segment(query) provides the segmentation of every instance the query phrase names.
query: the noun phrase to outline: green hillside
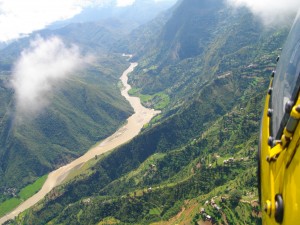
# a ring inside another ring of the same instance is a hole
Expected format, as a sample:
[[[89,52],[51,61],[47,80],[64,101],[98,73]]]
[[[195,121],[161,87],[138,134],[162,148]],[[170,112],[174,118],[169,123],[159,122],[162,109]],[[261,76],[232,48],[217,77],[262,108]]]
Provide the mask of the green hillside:
[[[141,97],[144,104],[156,108],[162,109],[162,114],[154,119],[136,138],[112,152],[89,162],[84,169],[74,172],[67,182],[51,191],[43,201],[18,217],[12,224],[201,224],[209,214],[214,224],[260,224],[259,211],[257,202],[256,157],[260,116],[263,102],[270,76],[283,43],[287,35],[288,27],[277,29],[265,29],[246,9],[234,11],[217,0],[189,1],[180,1],[169,16],[164,15],[149,24],[150,27],[142,27],[133,32],[131,37],[133,44],[129,47],[136,52],[135,57],[139,62],[139,66],[130,78],[134,88],[131,92]],[[151,28],[155,28],[156,32],[143,33]]]
[[[126,121],[127,117],[133,112],[127,101],[121,96],[119,88],[119,77],[122,72],[128,65],[126,59],[116,55],[104,56],[99,55],[96,63],[92,66],[64,81],[63,88],[55,88],[55,94],[52,98],[52,103],[38,117],[25,121],[21,122],[14,120],[14,107],[13,93],[8,84],[10,77],[10,64],[7,65],[8,70],[2,65],[0,88],[1,103],[0,116],[0,201],[1,202],[8,198],[12,197],[13,193],[17,193],[20,188],[34,181],[41,176],[81,155],[97,142],[111,134]],[[12,193],[6,190],[14,190]]]
[[[251,100],[247,98],[227,113],[209,122],[206,130],[197,125],[202,122],[191,117],[191,112],[196,113],[202,109],[197,103],[192,104],[195,108],[188,108],[168,121],[154,126],[128,144],[122,147],[100,160],[81,175],[68,183],[52,191],[41,204],[19,218],[22,223],[35,224],[39,223],[44,224],[96,224],[105,219],[113,217],[122,224],[147,224],[157,221],[170,219],[182,210],[186,200],[198,202],[198,207],[214,196],[229,196],[237,188],[242,191],[243,198],[252,200],[256,198],[255,160],[256,154],[255,148],[257,144],[256,140],[259,117],[259,111],[257,105],[260,105],[263,95],[254,95]],[[239,221],[246,216],[235,212],[231,202],[226,202],[228,210],[223,212],[229,215],[233,213],[238,214],[231,217],[227,221]],[[257,217],[250,217],[251,213],[247,210],[249,216],[247,224],[257,224]],[[223,161],[230,158],[234,155],[235,160],[231,163],[225,165]],[[200,220],[199,214],[195,214],[191,219]],[[245,209],[251,209],[250,205],[245,205]],[[190,123],[190,119],[195,119],[194,123]],[[215,220],[223,218],[215,216]],[[231,93],[226,91],[225,95]],[[240,110],[243,105],[244,110]]]

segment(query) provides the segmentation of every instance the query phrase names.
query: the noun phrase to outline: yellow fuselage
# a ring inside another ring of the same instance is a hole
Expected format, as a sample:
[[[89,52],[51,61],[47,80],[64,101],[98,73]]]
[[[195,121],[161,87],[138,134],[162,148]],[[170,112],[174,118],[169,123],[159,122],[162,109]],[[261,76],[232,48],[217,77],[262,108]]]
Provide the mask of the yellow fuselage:
[[[261,202],[263,214],[262,220],[264,225],[271,225],[275,224],[292,225],[300,224],[300,125],[298,123],[294,132],[290,133],[285,130],[281,139],[272,149],[268,144],[268,140],[270,135],[269,126],[270,128],[270,119],[268,116],[268,111],[270,99],[270,94],[267,97],[261,125],[260,156]],[[282,207],[284,212],[282,214],[283,218],[281,223],[276,221],[276,216],[278,216],[278,207]],[[300,118],[300,113],[294,110],[296,106],[300,105],[299,97],[291,113],[291,116]],[[279,206],[275,199],[276,195],[281,195],[283,202],[282,206]]]

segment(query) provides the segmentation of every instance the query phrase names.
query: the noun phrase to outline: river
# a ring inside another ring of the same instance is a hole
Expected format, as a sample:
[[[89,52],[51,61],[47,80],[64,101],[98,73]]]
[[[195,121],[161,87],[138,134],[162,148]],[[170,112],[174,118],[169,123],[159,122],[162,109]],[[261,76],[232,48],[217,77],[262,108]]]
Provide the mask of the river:
[[[21,204],[15,209],[0,219],[0,224],[1,224],[8,220],[16,217],[20,213],[29,208],[45,197],[45,195],[51,191],[55,187],[62,183],[74,167],[78,167],[89,160],[95,157],[95,155],[100,155],[113,149],[127,142],[137,135],[138,135],[144,125],[148,123],[154,116],[160,113],[160,111],[156,111],[152,109],[145,108],[141,103],[139,98],[135,97],[129,96],[128,92],[131,87],[128,83],[128,74],[131,73],[138,64],[139,63],[131,63],[128,69],[125,70],[120,78],[121,81],[124,87],[121,91],[121,93],[129,102],[134,110],[134,114],[127,119],[127,124],[120,128],[113,134],[101,142],[95,147],[92,148],[82,156],[73,161],[72,162],[53,171],[48,175],[48,177],[40,191],[25,201]]]

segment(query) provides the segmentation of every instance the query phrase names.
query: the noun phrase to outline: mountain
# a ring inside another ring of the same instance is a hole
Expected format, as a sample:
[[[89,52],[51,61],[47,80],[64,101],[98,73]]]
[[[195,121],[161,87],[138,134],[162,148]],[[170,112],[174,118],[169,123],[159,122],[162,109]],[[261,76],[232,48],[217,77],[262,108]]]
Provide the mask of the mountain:
[[[14,189],[15,194],[23,187],[54,169],[67,163],[83,154],[93,145],[111,134],[126,121],[133,112],[131,107],[121,94],[118,85],[120,75],[128,65],[128,61],[119,54],[107,54],[108,50],[104,48],[107,39],[112,41],[115,34],[96,24],[88,24],[84,26],[76,24],[53,31],[45,30],[11,44],[0,51],[0,100],[0,191],[0,202],[12,196],[6,194],[7,190]],[[75,44],[82,50],[82,54],[94,54],[95,61],[82,71],[72,74],[72,77],[54,87],[50,105],[36,117],[25,122],[17,123],[14,118],[15,104],[15,96],[10,84],[14,64],[20,56],[22,51],[28,47],[37,34],[46,39],[57,35],[66,43]]]
[[[106,8],[87,8],[79,15],[71,20],[51,26],[46,29],[35,32],[29,36],[8,44],[1,45],[0,56],[0,145],[0,204],[17,195],[21,189],[35,181],[38,182],[40,177],[80,156],[87,151],[89,147],[113,133],[117,128],[121,126],[132,113],[132,109],[120,94],[119,85],[119,77],[124,69],[128,66],[128,61],[121,55],[122,49],[118,48],[119,43],[129,31],[152,18],[162,10],[172,5],[174,1],[157,2],[150,0],[144,1],[140,0],[135,2],[132,6],[128,7],[107,6]],[[23,53],[22,52],[30,46],[33,40],[41,38],[46,40],[53,37],[58,37],[69,45],[75,45],[79,47],[81,54],[92,54],[96,61],[82,72],[72,75],[72,78],[60,84],[63,88],[56,88],[51,101],[51,105],[36,118],[17,125],[14,118],[15,102],[14,92],[11,87],[10,82],[15,63]],[[89,14],[92,9],[93,13]]]
[[[185,79],[183,76],[187,77],[184,71],[175,71],[185,67],[177,64],[188,64],[196,69],[195,74],[202,73],[195,79],[205,79],[206,81],[214,74],[221,74],[232,68],[232,65],[226,61],[228,54],[238,54],[242,47],[252,48],[253,43],[257,42],[262,38],[260,33],[263,29],[262,25],[254,19],[250,20],[251,14],[244,9],[237,12],[229,8],[220,1],[197,1],[189,2],[183,1],[181,5],[173,13],[172,18],[168,21],[155,40],[147,46],[153,50],[141,58],[138,54],[137,58],[142,60],[142,66],[137,73],[142,73],[143,81],[140,77],[136,80],[132,80],[135,86],[142,87],[143,92],[148,93],[153,93],[165,90],[171,86],[180,83],[178,79]],[[252,56],[244,53],[243,58],[238,58],[234,61],[238,66],[246,61],[250,62]],[[236,19],[241,19],[243,23],[235,23]],[[190,4],[196,5],[191,9]],[[177,95],[177,91],[170,91]],[[154,76],[159,73],[161,76]],[[175,77],[172,73],[176,73]],[[230,53],[227,52],[230,48]],[[167,69],[165,65],[168,65]],[[205,82],[204,80],[199,82]]]
[[[0,49],[1,49],[7,46],[7,44],[2,42],[0,42]]]
[[[129,78],[133,88],[131,93],[140,97],[144,104],[162,110],[162,113],[144,128],[141,134],[128,143],[108,154],[92,160],[84,168],[74,172],[64,184],[56,188],[47,195],[45,199],[10,223],[15,224],[198,224],[207,220],[209,224],[260,224],[259,211],[257,200],[256,159],[260,114],[271,74],[281,47],[288,33],[289,27],[265,29],[260,22],[247,9],[235,10],[231,9],[220,0],[182,0],[171,10],[144,26],[137,28],[118,46],[130,49],[135,52],[134,59],[139,62],[139,66]]]
[[[98,5],[94,5],[89,7],[84,8],[81,13],[68,20],[57,22],[48,26],[48,29],[56,29],[60,27],[63,27],[69,24],[78,23],[82,23],[102,21],[106,21],[111,19],[120,21],[120,22],[129,24],[125,27],[127,28],[126,32],[128,33],[135,28],[150,21],[163,11],[171,7],[177,0],[166,0],[162,1],[148,0],[136,0],[132,5],[126,6],[117,6],[117,1],[107,1]]]

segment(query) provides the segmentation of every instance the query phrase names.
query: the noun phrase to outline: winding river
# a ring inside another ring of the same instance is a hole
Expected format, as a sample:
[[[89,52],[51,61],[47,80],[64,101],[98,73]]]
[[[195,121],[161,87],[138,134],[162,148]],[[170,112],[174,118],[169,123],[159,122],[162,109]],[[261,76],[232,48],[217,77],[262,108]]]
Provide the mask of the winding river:
[[[88,152],[70,163],[57,169],[49,174],[47,179],[40,191],[25,201],[15,209],[0,219],[0,225],[6,221],[15,217],[20,213],[29,208],[45,197],[45,195],[51,191],[55,187],[62,183],[63,181],[68,175],[72,169],[79,166],[98,155],[102,154],[115,148],[127,142],[137,135],[138,135],[144,125],[150,121],[154,116],[160,113],[160,111],[156,111],[152,109],[145,108],[141,103],[139,98],[135,97],[129,96],[128,92],[131,87],[128,83],[128,74],[131,73],[138,64],[139,63],[131,63],[128,69],[124,71],[120,79],[122,82],[124,87],[121,91],[121,93],[130,103],[134,110],[134,114],[127,119],[127,124],[120,128],[113,134],[104,140],[98,145],[89,150]]]

